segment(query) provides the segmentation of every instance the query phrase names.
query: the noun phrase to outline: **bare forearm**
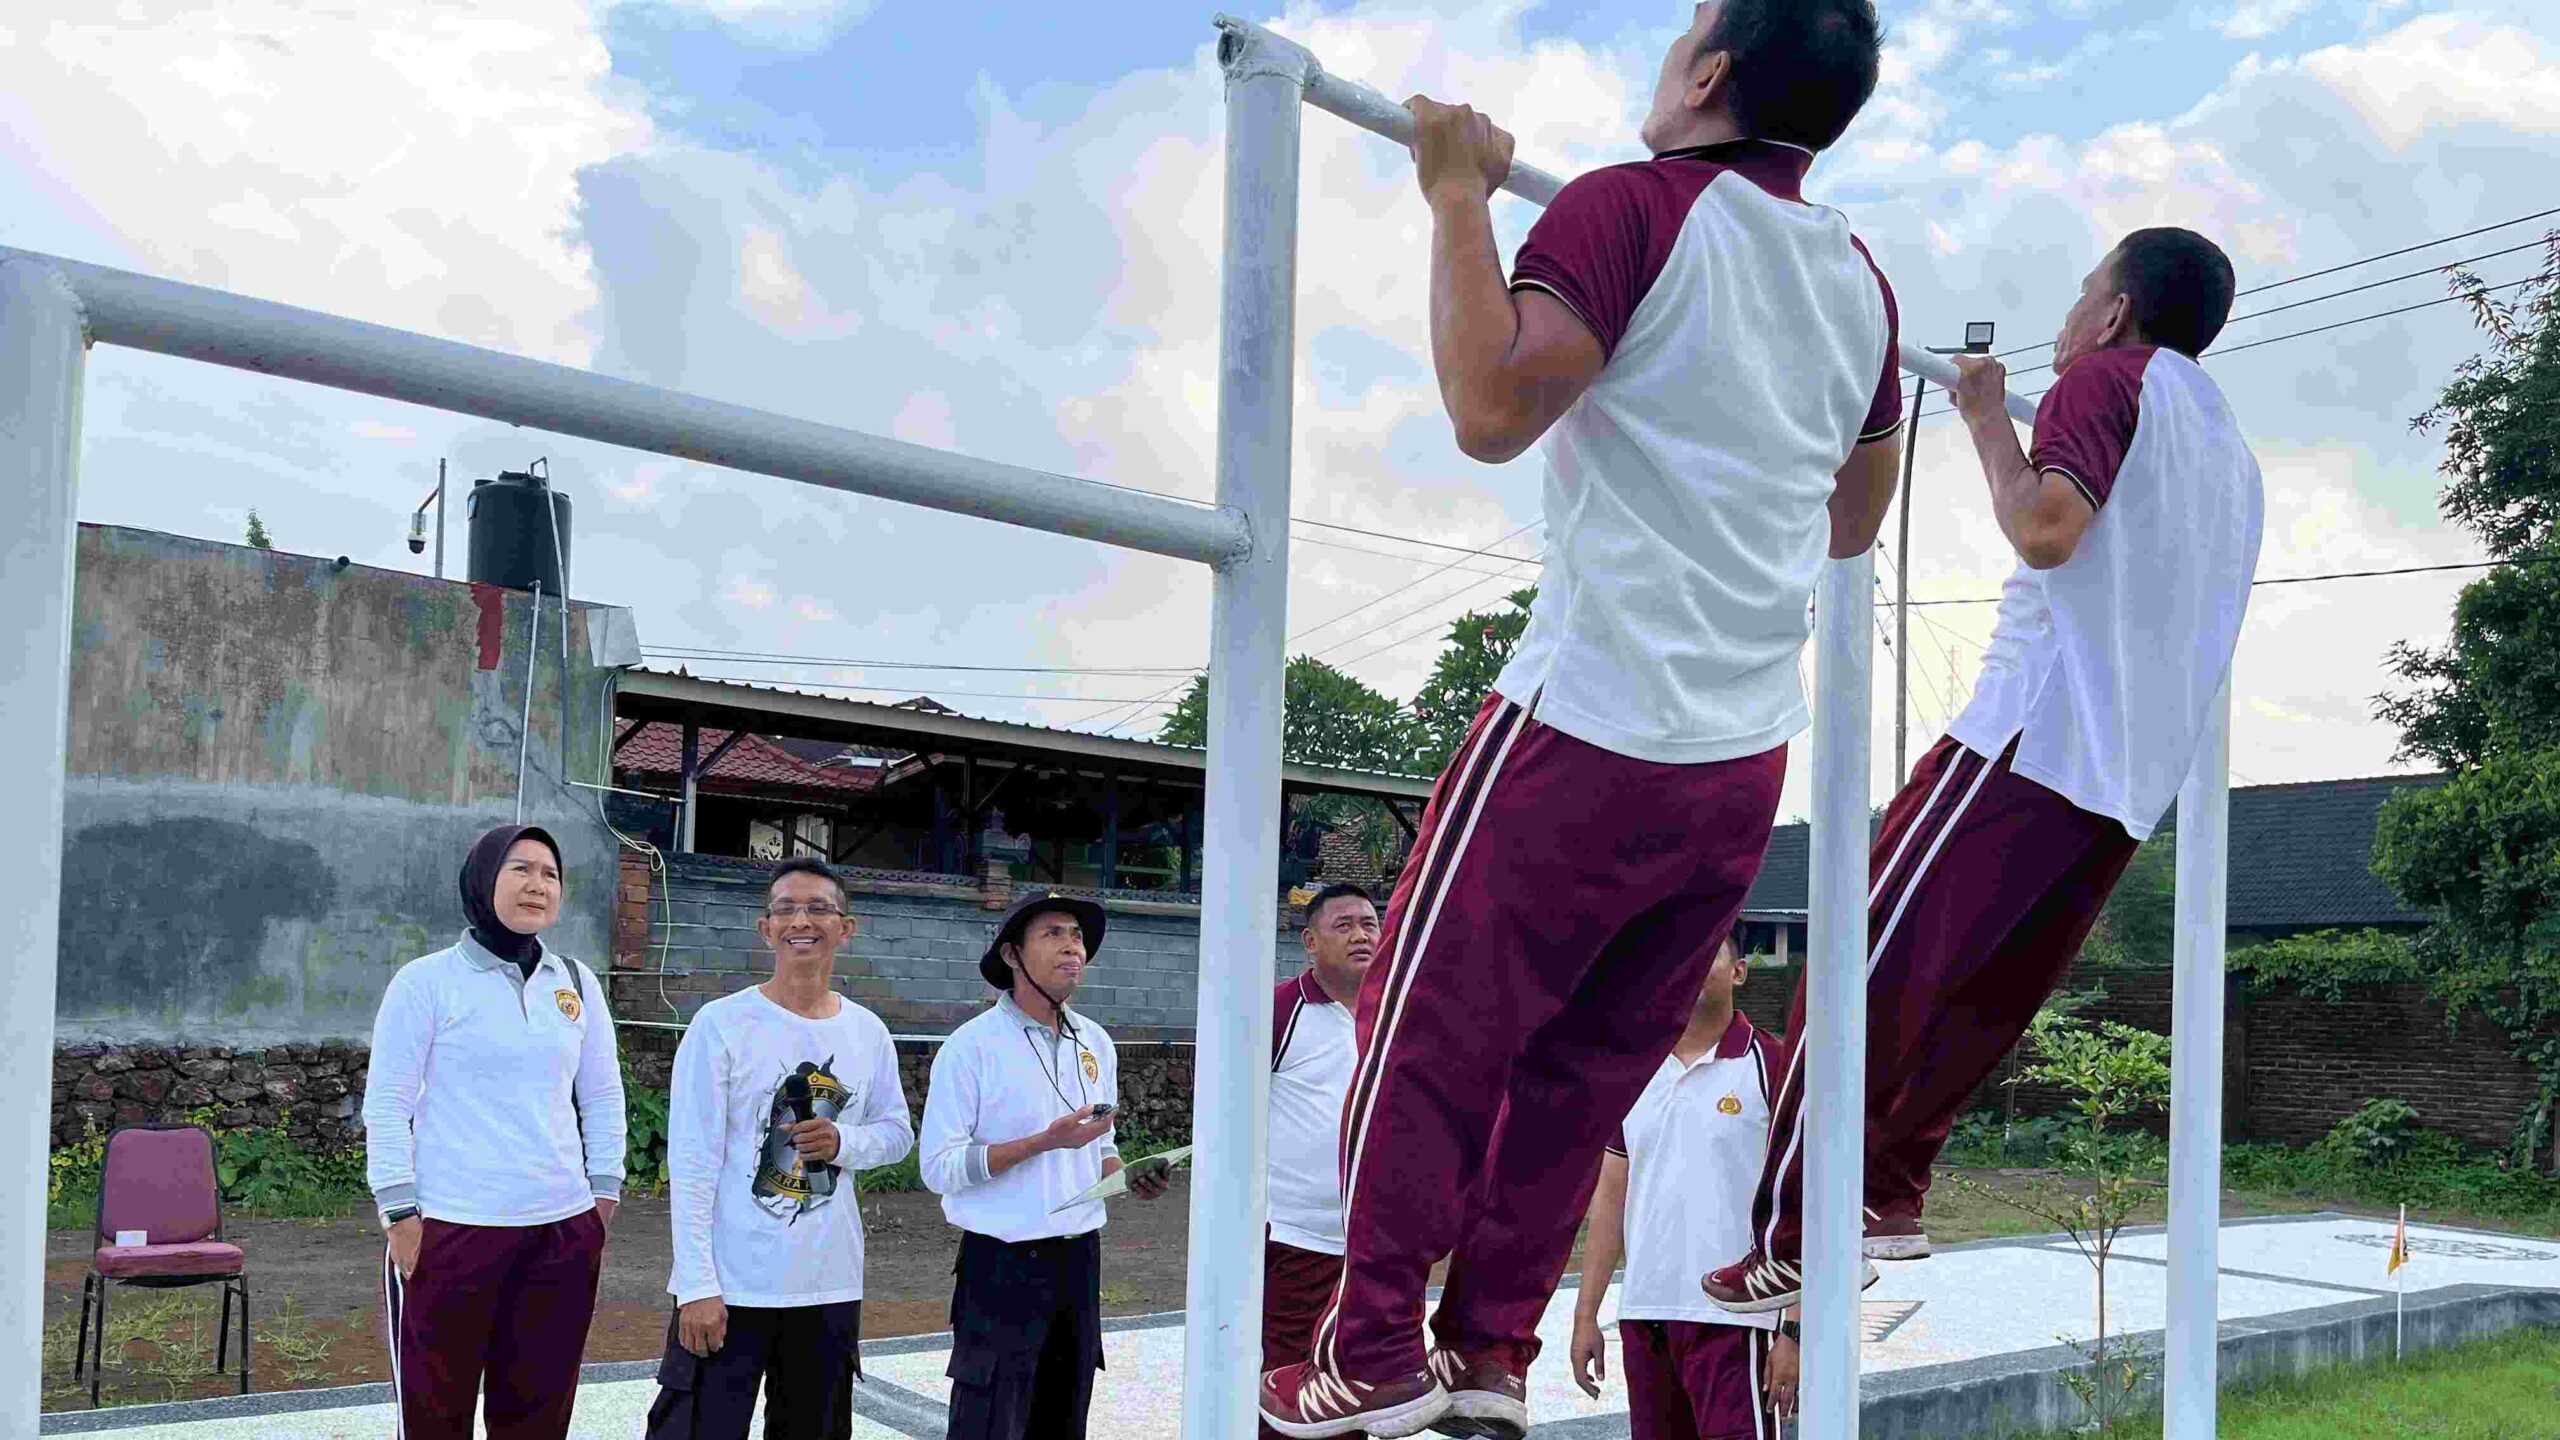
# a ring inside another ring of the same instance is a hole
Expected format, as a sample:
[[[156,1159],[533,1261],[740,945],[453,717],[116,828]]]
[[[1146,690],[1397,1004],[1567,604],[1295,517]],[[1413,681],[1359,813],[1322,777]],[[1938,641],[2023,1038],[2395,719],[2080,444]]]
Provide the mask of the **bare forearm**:
[[[1576,1302],[1576,1315],[1596,1320],[1606,1293],[1623,1254],[1622,1216],[1614,1210],[1604,1212],[1595,1206],[1586,1232],[1580,1285]]]
[[[1968,427],[1988,484],[1995,518],[2014,548],[2024,548],[2033,541],[2030,529],[2041,488],[2041,477],[2029,461],[2011,421],[2004,414],[1968,420]]]
[[[1034,1135],[1017,1140],[990,1145],[987,1154],[987,1166],[990,1178],[1001,1175],[1041,1153],[1046,1147],[1044,1135]]]
[[[1432,197],[1433,224],[1430,289],[1430,323],[1435,369],[1446,409],[1463,437],[1486,416],[1494,381],[1511,354],[1519,333],[1519,322],[1502,269],[1486,198],[1459,193]]]

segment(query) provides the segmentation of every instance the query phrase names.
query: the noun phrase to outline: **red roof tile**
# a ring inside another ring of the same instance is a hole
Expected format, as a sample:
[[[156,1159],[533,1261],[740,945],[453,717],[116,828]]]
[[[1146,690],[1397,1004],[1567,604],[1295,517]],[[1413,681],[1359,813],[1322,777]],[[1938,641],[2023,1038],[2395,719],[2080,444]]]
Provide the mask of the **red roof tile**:
[[[812,763],[761,737],[750,733],[720,757],[703,778],[740,784],[863,793],[876,788],[882,771],[877,768]],[[672,722],[647,722],[618,749],[612,762],[616,769],[644,775],[681,776],[682,726]],[[704,727],[698,736],[699,753],[708,755],[728,738],[728,730]]]

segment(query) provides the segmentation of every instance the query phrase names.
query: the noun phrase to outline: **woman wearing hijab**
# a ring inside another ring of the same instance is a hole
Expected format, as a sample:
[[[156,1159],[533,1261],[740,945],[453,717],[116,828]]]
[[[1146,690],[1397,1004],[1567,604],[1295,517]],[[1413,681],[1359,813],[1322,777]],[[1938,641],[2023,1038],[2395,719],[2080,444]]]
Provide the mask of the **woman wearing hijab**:
[[[409,962],[395,974],[377,1013],[364,1105],[369,1177],[389,1239],[384,1276],[393,1384],[402,1440],[473,1440],[473,1398],[484,1389],[487,1440],[558,1440],[566,1434],[605,1241],[623,1178],[625,1117],[613,1025],[598,983],[586,966],[543,946],[538,935],[558,919],[563,892],[558,844],[541,828],[510,824],[484,834],[465,858],[459,883],[468,929],[452,947]]]

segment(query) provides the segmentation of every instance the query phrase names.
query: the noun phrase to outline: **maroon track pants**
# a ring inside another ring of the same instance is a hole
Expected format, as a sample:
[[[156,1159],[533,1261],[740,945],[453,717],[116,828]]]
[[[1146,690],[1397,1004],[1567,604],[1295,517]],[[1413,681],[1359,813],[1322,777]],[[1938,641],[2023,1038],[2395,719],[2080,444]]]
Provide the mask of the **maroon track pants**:
[[[1265,1373],[1307,1360],[1316,1325],[1340,1279],[1342,1258],[1305,1250],[1266,1239],[1261,1368]],[[1261,1440],[1285,1440],[1266,1423],[1260,1427]]]
[[[1621,1320],[1621,1372],[1629,1394],[1629,1440],[1775,1440],[1779,1425],[1762,1400],[1763,1369],[1771,1332],[1756,1327],[1674,1320]]]
[[[473,1440],[473,1403],[485,1388],[486,1440],[562,1440],[571,1420],[583,1349],[594,1307],[605,1239],[603,1219],[593,1210],[558,1222],[526,1227],[469,1226],[427,1219],[414,1273],[404,1281],[385,1251],[385,1288],[399,1440]]]
[[[1345,1108],[1346,1249],[1344,1275],[1317,1333],[1313,1358],[1337,1375],[1365,1382],[1410,1377],[1424,1368],[1423,1304],[1431,1267],[1451,1259],[1432,1331],[1437,1343],[1471,1356],[1490,1354],[1524,1370],[1539,1351],[1535,1328],[1559,1280],[1597,1177],[1601,1150],[1674,1041],[1765,854],[1783,777],[1784,747],[1739,760],[1691,765],[1647,763],[1598,748],[1543,725],[1495,694],[1435,787],[1358,1004],[1362,1055]]]
[[[1951,740],[1941,739],[1890,804],[1870,860],[1865,1206],[1883,1216],[1918,1216],[1931,1168],[1966,1101],[2013,1047],[2070,966],[2137,845],[2116,821],[2077,808],[2054,792]],[[1789,1066],[1772,1108],[1769,1148],[1754,1211],[1754,1238],[1762,1253],[1793,1262],[1801,1256],[1805,989],[1799,984],[1789,1021]]]

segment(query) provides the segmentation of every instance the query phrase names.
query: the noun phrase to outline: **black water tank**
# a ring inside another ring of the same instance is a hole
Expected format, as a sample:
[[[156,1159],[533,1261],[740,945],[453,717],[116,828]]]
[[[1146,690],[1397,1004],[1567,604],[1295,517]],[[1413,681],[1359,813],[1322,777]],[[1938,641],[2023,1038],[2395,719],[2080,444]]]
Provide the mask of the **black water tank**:
[[[572,535],[570,498],[548,485],[546,463],[540,471],[502,472],[494,480],[477,480],[467,498],[468,580],[523,591],[539,585],[544,596],[564,596]]]

